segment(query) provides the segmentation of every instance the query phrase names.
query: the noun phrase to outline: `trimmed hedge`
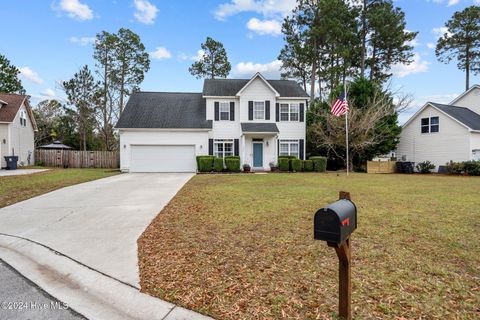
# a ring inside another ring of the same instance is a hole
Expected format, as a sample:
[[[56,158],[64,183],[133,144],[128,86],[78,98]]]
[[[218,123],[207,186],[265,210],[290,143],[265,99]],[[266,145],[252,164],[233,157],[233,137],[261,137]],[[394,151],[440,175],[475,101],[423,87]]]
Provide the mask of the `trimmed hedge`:
[[[281,172],[282,171],[289,171],[290,167],[289,161],[290,162],[288,158],[284,158],[280,157],[278,159],[278,166]]]
[[[228,171],[235,172],[239,172],[240,170],[240,161],[239,157],[237,158],[230,157],[226,157],[225,160],[225,164]]]
[[[197,163],[197,167],[199,172],[211,172],[213,169],[215,156],[198,156],[196,157]]]
[[[417,171],[423,174],[431,173],[431,170],[433,170],[437,167],[429,161],[425,161],[417,164],[416,167]]]
[[[215,157],[213,166],[215,171],[218,172],[222,172],[224,168],[224,166],[223,159],[221,158]]]
[[[447,170],[449,173],[456,174],[460,174],[464,173],[471,176],[480,176],[480,161],[474,161],[456,162],[452,162],[451,160],[451,162],[447,164]]]
[[[324,172],[326,171],[327,163],[327,159],[326,157],[318,156],[312,156],[314,157],[310,157],[309,160],[312,160],[313,164],[314,171],[319,172]]]
[[[240,157],[238,156],[225,156],[225,159],[236,159],[240,160]]]
[[[290,159],[290,165],[291,171],[298,172],[302,171],[303,161],[299,159]]]
[[[303,165],[304,163],[304,171],[307,172],[312,172],[314,168],[314,165],[312,160],[304,160]]]
[[[279,156],[278,159],[282,158],[289,159],[297,159],[297,157],[295,156],[290,156],[292,155],[288,156]]]

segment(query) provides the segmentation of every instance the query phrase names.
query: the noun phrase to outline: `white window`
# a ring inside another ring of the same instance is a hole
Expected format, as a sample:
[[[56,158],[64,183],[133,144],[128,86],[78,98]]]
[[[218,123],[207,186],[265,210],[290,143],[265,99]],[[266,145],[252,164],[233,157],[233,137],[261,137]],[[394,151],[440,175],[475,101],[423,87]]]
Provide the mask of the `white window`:
[[[230,120],[230,106],[228,102],[220,102],[219,104],[220,120]]]
[[[289,121],[289,104],[280,104],[280,121]]]
[[[429,118],[422,118],[421,121],[421,133],[434,133],[439,132],[439,117],[431,117]]]
[[[21,111],[20,114],[20,122],[21,126],[26,126],[26,115],[25,111]]]
[[[265,118],[265,102],[263,101],[254,101],[253,109],[254,115],[254,120],[264,120]]]
[[[214,142],[214,156],[221,158],[225,158],[227,156],[233,156],[234,154],[234,143],[232,139],[215,139]]]
[[[279,155],[282,156],[294,156],[298,158],[299,158],[299,141],[297,140],[280,140],[279,147]]]
[[[280,121],[299,121],[299,111],[300,109],[298,104],[280,104]]]

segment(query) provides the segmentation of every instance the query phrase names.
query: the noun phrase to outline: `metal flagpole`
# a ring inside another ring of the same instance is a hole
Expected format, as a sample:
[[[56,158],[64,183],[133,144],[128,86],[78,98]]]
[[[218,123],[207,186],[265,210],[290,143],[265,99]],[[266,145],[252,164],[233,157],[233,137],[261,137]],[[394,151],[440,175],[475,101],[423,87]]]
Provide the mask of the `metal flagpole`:
[[[345,118],[346,136],[346,171],[347,177],[349,174],[349,142],[348,123],[348,110],[345,114]],[[344,94],[345,102],[347,102],[347,95],[345,79],[344,77]]]

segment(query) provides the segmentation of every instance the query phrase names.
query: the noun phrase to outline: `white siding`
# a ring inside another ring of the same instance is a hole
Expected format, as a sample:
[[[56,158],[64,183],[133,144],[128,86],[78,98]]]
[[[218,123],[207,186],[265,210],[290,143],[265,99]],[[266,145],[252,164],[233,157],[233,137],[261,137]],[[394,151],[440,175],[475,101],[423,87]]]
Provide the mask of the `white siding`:
[[[212,130],[209,134],[209,138],[218,139],[239,139],[242,133],[241,129],[240,118],[240,106],[239,99],[212,99],[208,98],[206,103],[207,107],[207,120],[212,120]],[[235,102],[235,121],[214,121],[214,104],[216,101],[221,102]]]
[[[244,89],[240,97],[240,122],[259,122],[263,123],[267,122],[275,122],[275,103],[276,99],[275,94],[267,85],[261,78],[257,77],[256,79],[249,84],[249,86]],[[256,120],[250,121],[248,118],[248,101],[266,101],[268,100],[270,101],[270,120]]]
[[[475,132],[471,132],[473,133],[470,133],[470,143],[472,154],[471,154],[473,157],[473,150],[480,150],[480,133]]]
[[[454,161],[464,161],[469,160],[471,155],[470,142],[470,136],[467,128],[431,106],[428,106],[408,123],[403,129],[401,134],[400,141],[396,151],[397,158],[402,160],[402,156],[406,156],[406,160],[417,163],[429,160],[437,166],[444,165],[451,160]],[[438,133],[421,134],[421,118],[438,116],[440,125]]]
[[[4,156],[6,156],[10,154],[9,139],[9,128],[10,124],[6,123],[0,123],[0,154],[1,160],[0,158],[1,168],[2,168],[6,166],[6,161],[4,160]]]
[[[15,118],[13,122],[9,126],[9,138],[7,138],[7,142],[8,146],[3,150],[5,145],[2,144],[2,166],[3,168],[6,164],[3,158],[3,155],[12,155],[12,151],[19,157],[18,161],[18,165],[28,165],[28,157],[30,153],[30,164],[33,165],[34,163],[34,132],[33,127],[24,105],[22,105],[19,109]],[[22,111],[25,113],[26,119],[26,126],[20,125],[20,115]]]
[[[479,114],[480,114],[480,88],[474,88],[469,92],[459,99],[453,104],[456,106],[465,107]]]
[[[195,145],[195,155],[204,155],[208,154],[208,131],[176,131],[146,130],[128,130],[122,129],[120,132],[120,156],[121,170],[128,172],[130,168],[131,152],[131,145]]]

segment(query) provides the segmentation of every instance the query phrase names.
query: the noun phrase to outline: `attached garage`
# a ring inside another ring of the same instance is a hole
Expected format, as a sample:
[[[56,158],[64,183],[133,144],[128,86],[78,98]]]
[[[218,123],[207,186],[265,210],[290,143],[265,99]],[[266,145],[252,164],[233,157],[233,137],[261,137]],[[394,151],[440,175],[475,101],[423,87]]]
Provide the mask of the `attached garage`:
[[[195,145],[131,145],[131,153],[130,172],[196,172]]]

